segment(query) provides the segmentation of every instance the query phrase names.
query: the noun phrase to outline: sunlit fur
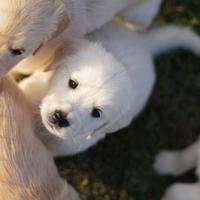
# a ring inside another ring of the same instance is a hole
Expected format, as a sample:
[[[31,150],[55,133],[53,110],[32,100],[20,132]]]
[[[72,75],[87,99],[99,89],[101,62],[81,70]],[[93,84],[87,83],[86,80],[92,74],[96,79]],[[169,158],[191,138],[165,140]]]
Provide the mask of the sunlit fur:
[[[79,200],[78,195],[74,189],[63,180],[59,176],[51,155],[34,133],[33,128],[33,123],[34,119],[32,115],[32,111],[27,101],[22,93],[11,79],[7,77],[0,79],[0,118],[1,116],[0,125],[0,196],[2,200],[75,200]]]
[[[135,119],[142,110],[147,102],[153,88],[155,76],[152,57],[164,52],[172,48],[181,47],[188,49],[199,55],[200,51],[200,40],[198,36],[189,29],[167,26],[151,30],[147,32],[139,33],[131,31],[113,22],[107,25],[95,33],[88,36],[89,41],[85,40],[79,41],[75,40],[76,52],[71,55],[68,51],[64,51],[57,63],[54,63],[57,67],[52,79],[45,72],[38,72],[28,79],[22,82],[20,85],[30,99],[38,93],[30,91],[40,91],[42,83],[44,85],[43,89],[36,98],[38,102],[42,99],[42,93],[44,96],[41,106],[41,115],[44,126],[48,129],[49,133],[45,132],[41,134],[42,139],[55,155],[68,154],[73,154],[85,150],[105,137],[106,133],[111,133],[121,129],[129,125],[132,120]],[[49,117],[55,110],[60,110],[67,114],[68,119],[71,125],[62,129],[49,123]],[[91,113],[94,107],[102,109],[102,114],[100,118],[92,118]],[[79,83],[78,87],[74,90],[68,86],[69,79],[73,79]],[[48,85],[48,79],[52,80]]]
[[[56,48],[53,44],[49,46],[46,42],[54,36],[57,31],[59,24],[62,23],[63,17],[67,24],[66,31],[62,34],[58,34],[58,39],[62,40],[62,36],[67,37],[73,36],[74,37],[83,36],[83,35],[99,28],[110,20],[117,12],[121,11],[121,13],[124,17],[137,23],[139,27],[146,28],[150,23],[156,14],[160,4],[161,0],[116,0],[112,1],[104,0],[27,0],[9,0],[0,2],[0,18],[5,23],[1,23],[0,29],[2,49],[0,46],[0,54],[1,74],[18,63],[15,69],[15,73],[30,74],[42,65],[47,62],[49,58],[55,53]],[[8,46],[17,46],[25,49],[27,51],[21,56],[12,56],[8,51]],[[32,54],[41,44],[43,45],[37,53],[33,55]],[[12,43],[7,41],[13,38]],[[19,63],[18,62],[23,59],[25,60]],[[33,63],[38,63],[33,66]],[[45,54],[47,56],[40,56]]]

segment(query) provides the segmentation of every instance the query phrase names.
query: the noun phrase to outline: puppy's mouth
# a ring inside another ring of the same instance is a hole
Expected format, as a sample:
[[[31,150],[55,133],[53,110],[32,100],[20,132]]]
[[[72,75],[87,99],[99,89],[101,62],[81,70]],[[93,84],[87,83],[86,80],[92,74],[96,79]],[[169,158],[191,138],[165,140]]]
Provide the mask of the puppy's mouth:
[[[65,138],[63,137],[62,137],[61,130],[61,129],[65,129],[65,127],[62,128],[57,125],[52,123],[50,119],[49,121],[49,119],[45,117],[45,118],[42,117],[43,124],[46,129],[52,134],[58,136],[59,138]]]
[[[64,135],[68,135],[73,141],[73,142],[77,144],[80,149],[81,149],[83,144],[82,145],[82,140],[78,137],[83,137],[88,141],[92,139],[92,138],[96,136],[96,134],[100,134],[101,129],[102,129],[110,123],[108,122],[106,122],[104,123],[98,127],[94,129],[90,132],[83,134],[82,133],[78,134],[77,133],[75,130],[70,131]],[[46,119],[44,124],[47,129],[48,130],[53,134],[54,134],[60,138],[66,139],[65,136],[61,137],[62,133],[61,135],[61,129],[63,128],[58,127],[54,124],[53,124],[47,119]],[[66,130],[62,130],[65,131],[66,133]]]
[[[97,128],[90,132],[85,134],[82,134],[85,136],[86,140],[90,140],[91,138],[95,136],[95,134],[101,130],[103,128],[109,124],[109,122],[107,122],[103,124]],[[61,128],[53,124],[48,120],[46,122],[48,127],[54,132],[56,131],[57,133],[58,129],[62,129]],[[70,134],[73,139],[76,140],[76,139],[78,136],[79,135],[71,134]]]

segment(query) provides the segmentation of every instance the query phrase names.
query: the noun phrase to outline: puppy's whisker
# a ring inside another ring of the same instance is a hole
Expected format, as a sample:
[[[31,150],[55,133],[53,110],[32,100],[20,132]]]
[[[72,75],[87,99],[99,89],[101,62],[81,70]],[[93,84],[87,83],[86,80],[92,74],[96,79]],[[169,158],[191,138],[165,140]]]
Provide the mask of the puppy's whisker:
[[[107,122],[103,124],[97,128],[92,131],[92,133],[88,134],[86,138],[87,139],[91,139],[94,135],[95,137],[95,135],[98,131],[102,129],[110,123],[108,122]]]
[[[69,132],[69,136],[73,139],[71,140],[76,144],[78,144],[78,148],[81,149],[82,148],[82,144],[78,138],[77,132],[78,134],[78,131],[72,131],[73,133],[74,134],[70,133]],[[76,136],[76,135],[77,135],[77,136]]]

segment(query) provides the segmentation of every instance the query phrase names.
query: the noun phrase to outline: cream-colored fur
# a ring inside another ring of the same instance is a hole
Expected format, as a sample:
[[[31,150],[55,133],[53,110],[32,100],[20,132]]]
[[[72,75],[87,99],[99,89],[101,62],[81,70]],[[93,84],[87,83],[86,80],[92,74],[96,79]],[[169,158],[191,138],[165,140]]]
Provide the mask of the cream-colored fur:
[[[122,14],[129,12],[128,18],[142,24],[140,25],[145,28],[156,14],[155,10],[158,10],[161,0],[101,0],[20,0],[2,0],[0,3],[0,19],[4,22],[0,24],[0,74],[3,74],[16,65],[15,73],[20,72],[26,74],[32,73],[35,69],[33,68],[31,63],[35,62],[35,59],[40,60],[41,65],[42,64],[46,63],[51,55],[47,55],[48,51],[51,54],[55,52],[52,48],[50,52],[45,49],[49,47],[48,41],[56,38],[69,37],[71,36],[76,37],[84,35],[99,28],[107,22],[118,12],[123,10]],[[38,55],[39,51],[43,51],[46,55],[45,60],[41,59],[41,53]],[[13,50],[20,50],[20,55],[13,54]],[[35,65],[35,67],[39,68],[40,64]],[[124,10],[128,6],[128,11]],[[132,7],[134,11],[130,11]],[[143,15],[140,13],[146,13]]]
[[[22,93],[11,79],[7,77],[3,77],[0,81],[0,118],[1,116],[0,125],[0,198],[3,200],[79,200],[78,195],[74,189],[63,180],[59,176],[51,155],[34,133],[33,126],[33,121],[32,111],[27,101]]]
[[[60,0],[16,0],[7,0],[5,1],[0,1],[0,19],[4,22],[0,24],[0,73],[1,75],[5,73],[20,61],[30,55],[35,53],[44,44],[58,33],[60,28],[62,30],[68,27],[69,21],[66,9],[64,3]],[[63,24],[65,24],[65,28],[63,28]],[[13,51],[17,49],[17,52]]]
[[[37,97],[37,102],[42,101],[40,107],[42,120],[43,124],[49,132],[40,133],[41,138],[55,155],[67,154],[73,154],[87,149],[105,137],[107,133],[113,133],[129,125],[132,120],[136,118],[143,109],[147,102],[154,84],[155,76],[152,57],[155,56],[172,48],[181,47],[189,49],[200,56],[200,37],[188,29],[170,26],[154,29],[150,31],[141,33],[131,31],[113,22],[111,22],[100,30],[88,36],[89,40],[72,41],[75,49],[73,53],[66,51],[69,43],[64,43],[63,54],[57,62],[52,65],[58,67],[52,78],[44,72],[40,72],[36,73],[31,77],[23,81],[20,85],[27,95],[27,97],[33,100],[32,96],[38,95],[35,91],[40,90],[42,83],[44,86]],[[77,88],[72,88],[69,83],[72,80],[78,83]],[[101,110],[97,116],[92,115],[95,108]],[[61,113],[61,118],[57,115],[57,111]],[[41,94],[45,94],[42,99]],[[49,84],[48,79],[51,79]]]
[[[190,146],[185,149],[181,151],[163,151],[159,153],[156,157],[155,164],[154,162],[154,167],[157,172],[162,175],[172,175],[177,176],[182,174],[186,172],[191,169],[196,168],[196,173],[199,180],[200,178],[200,139],[197,140],[197,141]],[[176,184],[172,186],[168,189],[167,190],[163,198],[163,200],[199,200],[200,196],[200,183],[198,182],[199,183],[189,184]]]

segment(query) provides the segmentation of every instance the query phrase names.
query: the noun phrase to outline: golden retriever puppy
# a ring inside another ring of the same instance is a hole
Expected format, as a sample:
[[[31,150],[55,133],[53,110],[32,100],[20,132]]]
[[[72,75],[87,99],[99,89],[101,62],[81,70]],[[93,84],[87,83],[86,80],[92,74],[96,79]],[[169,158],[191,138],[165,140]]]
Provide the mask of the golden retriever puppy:
[[[0,125],[0,197],[4,200],[80,200],[75,190],[64,181],[59,176],[51,155],[50,154],[41,142],[36,136],[33,130],[33,118],[30,106],[21,92],[11,79],[7,77],[3,77],[0,81],[0,118],[1,116]]]
[[[60,36],[63,31],[66,38],[71,35],[75,36],[81,36],[99,28],[110,20],[117,12],[122,11],[122,13],[129,13],[126,18],[135,19],[138,23],[147,24],[155,15],[156,11],[159,7],[161,0],[117,0],[113,1],[107,0],[2,0],[0,3],[0,18],[3,23],[0,24],[0,74],[2,75],[18,63],[28,56],[30,56],[31,62],[37,54],[37,52],[51,40]],[[29,73],[33,70],[28,70],[27,63],[23,63],[21,67],[19,65],[18,68],[22,69],[23,73]],[[129,12],[125,11],[128,6]],[[144,15],[138,14],[140,13],[145,13]]]
[[[69,23],[69,20],[67,16],[65,7],[63,1],[49,0],[7,0],[5,1],[0,1],[0,18],[3,23],[0,24],[0,66],[1,64],[0,73],[1,75],[8,71],[12,67],[18,63],[18,62],[26,57],[31,54],[35,54],[43,44],[53,37],[55,37],[61,32],[65,30]]]

